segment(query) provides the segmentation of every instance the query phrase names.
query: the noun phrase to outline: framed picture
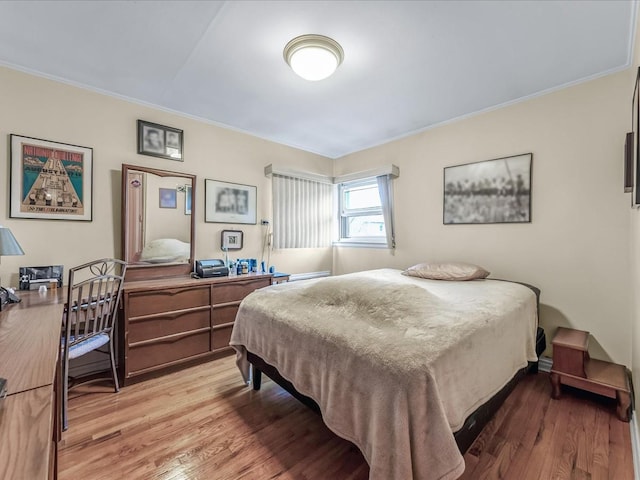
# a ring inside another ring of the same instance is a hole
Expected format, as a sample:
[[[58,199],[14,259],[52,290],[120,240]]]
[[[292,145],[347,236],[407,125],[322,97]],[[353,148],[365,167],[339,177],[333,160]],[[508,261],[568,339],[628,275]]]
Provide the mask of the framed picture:
[[[531,179],[532,153],[444,168],[444,195],[443,218],[444,224],[484,224],[507,223],[531,223]]]
[[[632,101],[632,127],[631,138],[627,134],[627,142],[630,142],[631,158],[630,160],[633,166],[631,170],[636,170],[631,173],[634,180],[633,182],[632,205],[640,205],[640,141],[639,137],[640,113],[640,67],[638,67],[635,83]],[[625,171],[625,191],[627,191],[626,184],[626,177],[627,171]]]
[[[243,248],[243,232],[239,230],[223,230],[221,236],[221,246],[222,250],[239,250]]]
[[[11,172],[10,177],[10,217],[16,218],[92,221],[92,183],[93,149],[91,148],[11,134],[10,139]]]
[[[630,132],[626,134],[625,141],[625,149],[624,172],[624,193],[633,192],[634,178],[634,132]]]
[[[192,186],[190,185],[185,185],[185,215],[191,215],[192,211]]]
[[[169,159],[179,161],[183,161],[183,130],[148,122],[141,120],[137,120],[138,132],[138,153],[146,155]]]
[[[177,189],[159,188],[159,207],[164,208],[177,209]]]
[[[218,181],[216,180],[205,179],[205,222],[218,223],[256,224],[257,198],[257,188],[253,186]]]

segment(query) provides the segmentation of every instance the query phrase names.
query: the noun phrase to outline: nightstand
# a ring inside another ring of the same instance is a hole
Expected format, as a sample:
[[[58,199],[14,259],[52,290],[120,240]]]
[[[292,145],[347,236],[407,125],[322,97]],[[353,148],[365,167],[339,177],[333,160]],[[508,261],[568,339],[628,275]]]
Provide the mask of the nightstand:
[[[617,399],[617,414],[620,420],[629,422],[629,408],[631,403],[629,380],[625,366],[590,358],[588,351],[589,332],[559,327],[553,341],[553,364],[551,370],[552,397],[556,399],[560,397],[560,385],[563,384],[608,397]]]

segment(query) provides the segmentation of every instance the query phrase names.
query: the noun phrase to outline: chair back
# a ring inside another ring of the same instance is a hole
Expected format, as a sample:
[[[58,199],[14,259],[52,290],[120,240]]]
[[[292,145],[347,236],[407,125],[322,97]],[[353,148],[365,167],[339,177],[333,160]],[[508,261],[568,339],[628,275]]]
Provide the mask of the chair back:
[[[65,341],[63,345],[66,350],[75,344],[97,334],[104,333],[111,335],[117,313],[126,271],[126,263],[116,259],[100,259],[69,269],[67,302],[65,310]]]

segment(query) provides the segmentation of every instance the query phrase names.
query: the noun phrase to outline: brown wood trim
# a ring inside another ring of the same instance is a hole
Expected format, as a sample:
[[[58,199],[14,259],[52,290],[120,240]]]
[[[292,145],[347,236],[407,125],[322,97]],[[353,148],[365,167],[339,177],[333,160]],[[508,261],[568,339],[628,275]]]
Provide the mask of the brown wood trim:
[[[238,306],[241,304],[242,300],[238,300],[240,301],[235,301],[220,303],[212,304],[211,307],[213,309],[221,308],[231,306]]]
[[[215,277],[203,279],[196,279],[192,278],[188,275],[176,276],[169,278],[147,279],[138,279],[131,282],[128,277],[123,287],[124,293],[131,293],[140,291],[163,290],[169,288],[177,288],[184,287],[193,288],[197,286],[209,286],[217,284],[242,283],[252,283],[264,279],[270,279],[273,275],[269,273],[255,273],[239,275],[231,275],[224,277]]]
[[[122,382],[124,386],[126,386],[153,378],[166,375],[173,372],[179,371],[185,368],[228,356],[234,351],[231,347],[214,351],[203,353],[169,362],[140,370],[129,372]]]
[[[223,324],[213,325],[211,328],[212,331],[219,330],[225,328],[227,328],[234,325],[234,322],[229,322]]]
[[[153,319],[164,318],[168,320],[172,320],[186,313],[189,313],[208,310],[212,307],[209,305],[205,305],[203,306],[195,307],[167,312],[161,312],[152,314],[144,315],[133,317],[129,317],[129,323],[140,322]]]
[[[210,331],[212,327],[207,327],[186,332],[182,332],[170,335],[147,340],[145,340],[133,343],[129,343],[129,348],[132,348],[160,343],[173,343],[186,337],[195,335]]]

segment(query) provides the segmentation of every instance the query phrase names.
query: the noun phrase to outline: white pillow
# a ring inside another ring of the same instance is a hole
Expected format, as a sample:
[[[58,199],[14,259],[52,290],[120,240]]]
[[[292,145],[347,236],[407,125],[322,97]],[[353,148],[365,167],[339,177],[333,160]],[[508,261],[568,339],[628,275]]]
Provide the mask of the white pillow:
[[[150,242],[143,248],[139,260],[153,263],[176,262],[189,260],[190,254],[190,244],[176,239],[158,239]]]
[[[491,273],[481,267],[473,264],[461,262],[431,262],[429,263],[421,263],[413,266],[402,272],[403,275],[411,276],[428,279],[460,281],[486,278]]]

